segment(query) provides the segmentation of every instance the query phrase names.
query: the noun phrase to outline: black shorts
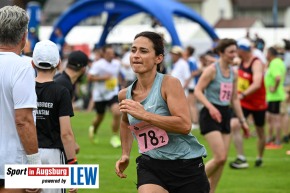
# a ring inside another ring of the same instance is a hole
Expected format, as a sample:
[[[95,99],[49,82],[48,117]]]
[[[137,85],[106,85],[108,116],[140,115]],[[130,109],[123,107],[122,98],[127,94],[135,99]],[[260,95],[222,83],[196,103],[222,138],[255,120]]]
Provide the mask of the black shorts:
[[[104,114],[107,106],[110,107],[115,103],[119,104],[118,103],[118,97],[117,95],[115,96],[110,100],[106,101],[95,102],[95,109],[97,113],[98,114]]]
[[[266,110],[262,110],[256,111],[247,109],[242,107],[243,113],[246,118],[251,114],[252,114],[255,126],[262,127],[264,126],[265,122],[265,118]]]
[[[237,116],[233,108],[231,106],[229,110],[230,112],[230,117],[233,118],[237,118]]]
[[[253,117],[255,126],[259,127],[263,127],[265,123],[266,110],[256,111],[255,111],[248,109],[242,107],[243,113],[246,118],[251,114]],[[232,116],[232,118],[237,118],[237,116],[233,110],[232,113],[233,111]]]
[[[222,121],[223,122],[219,123],[213,119],[212,118],[207,108],[205,107],[204,106],[200,113],[199,122],[201,133],[203,135],[213,131],[220,131],[221,133],[228,134],[230,133],[230,126],[231,112],[229,106],[223,106],[213,104],[218,109],[222,116]]]
[[[273,114],[280,114],[280,109],[281,101],[271,101],[273,102],[268,102],[268,107],[267,111]]]
[[[210,189],[209,183],[206,175],[202,158],[189,159],[173,160],[160,160],[154,159],[146,155],[141,155],[136,159],[137,169],[137,179],[138,177],[137,186],[137,190],[141,185],[148,184],[155,184],[161,186],[165,189],[171,193],[208,193]]]
[[[4,188],[5,182],[5,180],[4,179],[0,179],[0,188]]]

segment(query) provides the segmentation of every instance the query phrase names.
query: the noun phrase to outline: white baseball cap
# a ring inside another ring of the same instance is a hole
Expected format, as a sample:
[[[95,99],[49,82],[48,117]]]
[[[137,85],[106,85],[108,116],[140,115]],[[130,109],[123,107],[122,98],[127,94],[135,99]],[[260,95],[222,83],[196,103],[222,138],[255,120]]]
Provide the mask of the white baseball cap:
[[[44,40],[37,43],[36,43],[35,47],[33,51],[33,61],[35,65],[36,66],[41,69],[50,69],[55,68],[58,64],[60,60],[60,57],[58,48],[56,44],[49,40]]]
[[[239,40],[238,39],[237,44],[239,49],[249,52],[251,49],[251,44],[250,40],[246,38],[243,38]]]

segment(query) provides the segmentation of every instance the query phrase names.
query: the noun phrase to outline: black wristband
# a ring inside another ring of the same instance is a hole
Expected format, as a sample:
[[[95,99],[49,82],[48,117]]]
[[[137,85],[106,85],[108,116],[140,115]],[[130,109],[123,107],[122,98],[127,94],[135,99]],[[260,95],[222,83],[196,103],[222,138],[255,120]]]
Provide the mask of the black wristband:
[[[75,158],[73,159],[67,160],[67,164],[78,164],[77,159]]]

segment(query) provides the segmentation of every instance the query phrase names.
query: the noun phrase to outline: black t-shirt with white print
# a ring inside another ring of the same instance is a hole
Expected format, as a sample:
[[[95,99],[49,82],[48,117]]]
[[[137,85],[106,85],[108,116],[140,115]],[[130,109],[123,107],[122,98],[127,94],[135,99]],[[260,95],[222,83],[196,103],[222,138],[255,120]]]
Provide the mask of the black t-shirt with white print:
[[[71,99],[73,99],[74,91],[75,87],[74,89],[75,86],[73,85],[69,76],[64,70],[62,73],[55,75],[54,80],[57,83],[63,86],[68,89],[69,93],[70,93]]]
[[[52,81],[51,82],[41,83],[36,82],[37,105],[36,116],[36,122],[38,141],[39,148],[54,148],[63,149],[63,145],[61,139],[59,117],[68,116],[72,117],[74,115],[71,100],[70,94],[68,89]]]

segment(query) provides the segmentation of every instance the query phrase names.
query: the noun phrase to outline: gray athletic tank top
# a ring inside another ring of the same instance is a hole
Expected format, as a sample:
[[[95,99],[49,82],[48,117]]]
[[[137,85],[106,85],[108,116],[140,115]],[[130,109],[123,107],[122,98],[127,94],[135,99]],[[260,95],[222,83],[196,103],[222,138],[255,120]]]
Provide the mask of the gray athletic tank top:
[[[207,88],[205,90],[205,96],[211,103],[222,106],[227,106],[230,104],[232,95],[233,88],[233,84],[234,76],[232,67],[230,67],[230,77],[224,77],[221,72],[220,66],[218,62],[217,62],[214,64],[216,69],[216,74],[215,79],[211,81]]]
[[[148,152],[143,153],[153,158],[163,160],[189,159],[200,157],[206,157],[206,150],[204,146],[199,143],[195,137],[191,134],[185,135],[167,132],[168,138],[169,136],[169,141],[167,145],[152,150],[146,151]],[[161,91],[161,87],[164,75],[159,73],[157,73],[152,87],[148,95],[141,103],[144,107],[146,111],[164,116],[171,116],[166,101],[162,98]],[[132,89],[135,85],[138,80],[135,80],[135,82],[129,86],[126,95],[126,99],[132,99]],[[135,125],[141,121],[137,119],[128,114],[128,117],[130,125]],[[133,132],[134,138],[137,139]]]

